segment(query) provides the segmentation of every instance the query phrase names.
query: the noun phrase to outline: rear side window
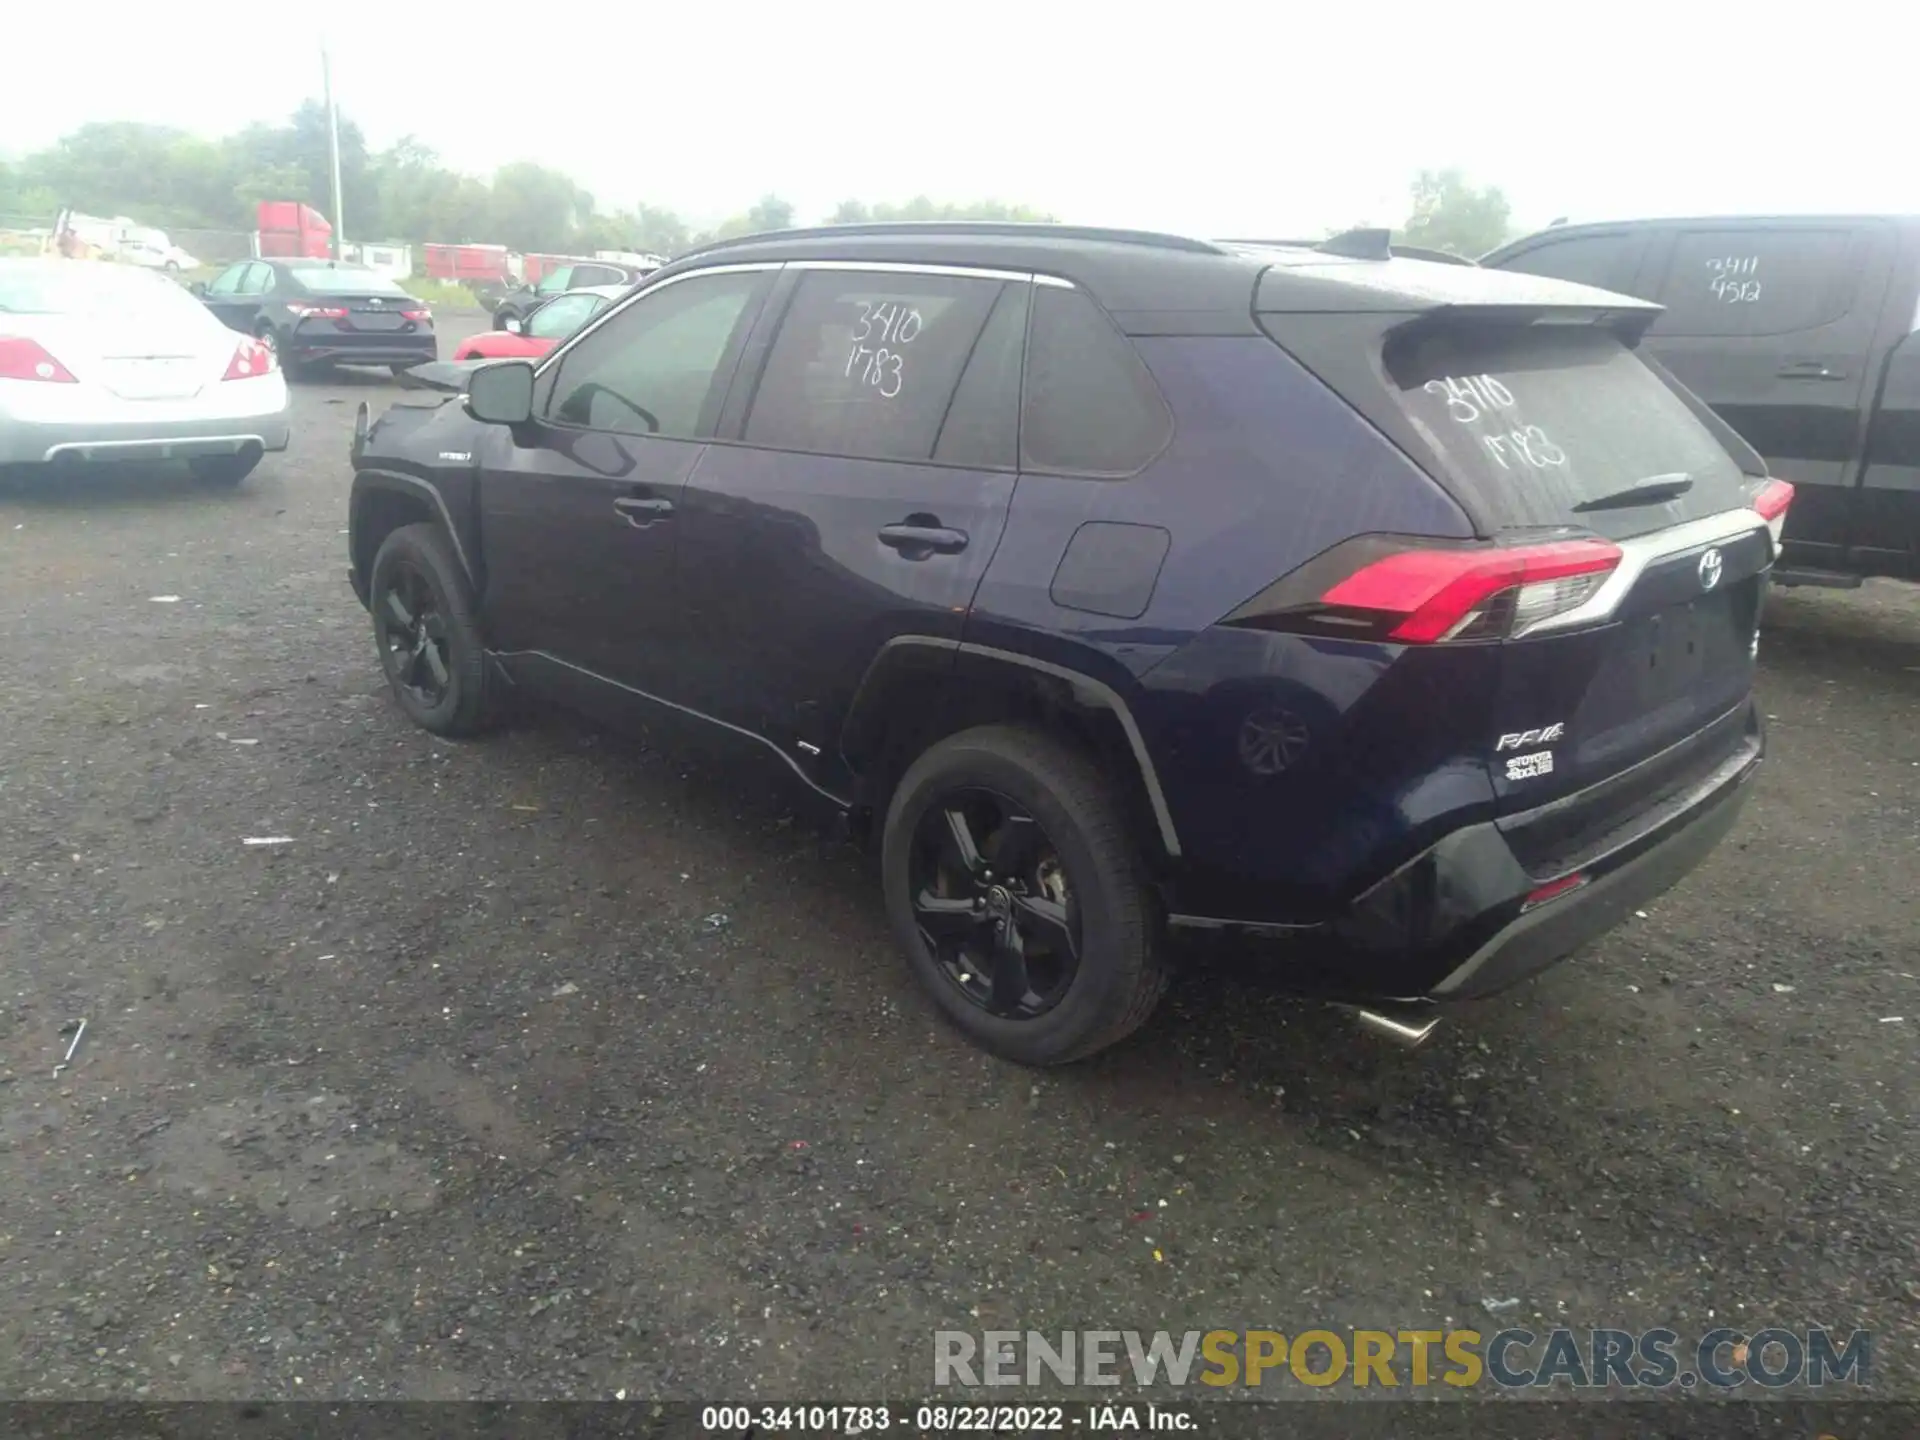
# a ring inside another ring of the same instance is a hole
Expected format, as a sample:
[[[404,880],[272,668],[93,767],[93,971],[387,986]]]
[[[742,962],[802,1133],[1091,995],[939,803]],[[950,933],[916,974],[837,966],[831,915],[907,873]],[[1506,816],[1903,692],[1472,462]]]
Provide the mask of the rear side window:
[[[975,346],[942,425],[933,453],[935,461],[978,468],[1011,469],[1016,466],[1022,363],[1031,286],[1023,283],[1006,285]]]
[[[1618,539],[1744,505],[1746,482],[1735,460],[1674,392],[1608,329],[1583,326],[1489,325],[1416,328],[1389,341],[1385,366],[1399,403],[1422,436],[1495,525],[1506,527],[1583,525]],[[1634,487],[1676,478],[1691,480],[1691,487],[1669,501],[1595,505]]]
[[[959,380],[1005,282],[964,276],[838,270],[810,272],[800,280],[772,347],[746,423],[744,441],[773,448],[882,460],[925,461],[931,458]]]
[[[1757,336],[1785,334],[1815,328],[1840,318],[1850,306],[1856,282],[1851,256],[1853,233],[1844,229],[1746,229],[1683,232],[1678,238],[1658,300],[1668,311],[1655,322],[1655,332],[1669,336]]]
[[[1034,291],[1021,430],[1021,467],[1025,470],[1110,478],[1135,475],[1156,457],[1171,438],[1172,418],[1163,397],[1130,343],[1095,304],[1080,291],[1042,285]]]
[[[1576,236],[1544,242],[1501,262],[1499,268],[1568,281],[1629,294],[1647,243],[1644,231],[1613,234]]]

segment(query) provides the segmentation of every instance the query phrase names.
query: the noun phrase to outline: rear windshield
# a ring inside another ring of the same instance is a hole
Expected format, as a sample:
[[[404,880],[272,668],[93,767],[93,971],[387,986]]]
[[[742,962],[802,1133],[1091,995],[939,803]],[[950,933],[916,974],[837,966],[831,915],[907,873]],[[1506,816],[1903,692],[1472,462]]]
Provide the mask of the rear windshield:
[[[1417,429],[1495,524],[1516,527],[1583,525],[1618,539],[1744,505],[1747,482],[1734,458],[1673,391],[1608,329],[1585,325],[1456,325],[1416,328],[1389,341],[1383,359],[1398,402]],[[1648,496],[1636,501],[1625,494],[1638,488]]]
[[[303,289],[314,295],[373,295],[401,297],[408,293],[380,273],[367,269],[348,267],[297,267],[289,267],[292,274]]]
[[[138,269],[100,261],[59,260],[55,261],[28,261],[15,265],[0,261],[0,314],[50,314],[98,316],[205,314],[204,307],[177,283]]]

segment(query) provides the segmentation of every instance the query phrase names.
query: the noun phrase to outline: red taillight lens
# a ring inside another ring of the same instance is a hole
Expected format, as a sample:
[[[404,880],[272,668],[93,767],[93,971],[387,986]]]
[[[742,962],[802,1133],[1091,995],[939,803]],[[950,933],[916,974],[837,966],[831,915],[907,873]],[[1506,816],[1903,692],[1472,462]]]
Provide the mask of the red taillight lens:
[[[0,379],[50,382],[55,383],[77,383],[76,377],[37,341],[30,338],[0,336]]]
[[[1773,539],[1775,551],[1779,550],[1783,537],[1785,517],[1794,497],[1795,489],[1791,483],[1777,479],[1768,479],[1755,491],[1750,505],[1767,523]]]
[[[242,340],[222,380],[233,380],[256,377],[270,373],[276,368],[276,358],[273,350],[258,340],[250,337]]]
[[[431,310],[424,308],[416,308],[401,312],[404,318],[417,322],[431,321]]]
[[[1600,540],[1579,540],[1508,549],[1410,549],[1389,555],[1344,578],[1322,594],[1322,604],[1332,609],[1377,617],[1386,625],[1386,638],[1403,643],[1427,644],[1460,639],[1492,639],[1517,634],[1586,602],[1622,560],[1620,548]]]
[[[1586,886],[1590,878],[1585,873],[1577,872],[1539,886],[1527,895],[1521,907],[1524,912]]]
[[[290,302],[287,307],[292,313],[303,318],[345,319],[349,313],[346,307],[312,305],[303,303]]]

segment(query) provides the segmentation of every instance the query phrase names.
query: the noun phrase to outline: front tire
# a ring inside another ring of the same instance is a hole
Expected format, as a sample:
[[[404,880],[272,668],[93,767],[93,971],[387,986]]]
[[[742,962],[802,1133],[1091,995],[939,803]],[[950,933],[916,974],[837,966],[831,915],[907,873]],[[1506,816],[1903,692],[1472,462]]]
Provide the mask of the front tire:
[[[890,922],[911,970],[949,1020],[977,1045],[1004,1058],[1036,1067],[1070,1063],[1117,1043],[1145,1023],[1166,990],[1168,974],[1160,955],[1154,911],[1120,799],[1087,755],[1039,730],[990,725],[940,741],[913,763],[894,792],[881,838],[883,882]]]
[[[370,607],[378,653],[397,703],[412,721],[432,733],[450,737],[477,734],[492,718],[489,666],[465,579],[440,529],[425,523],[402,526],[389,535],[376,554],[369,576]]]

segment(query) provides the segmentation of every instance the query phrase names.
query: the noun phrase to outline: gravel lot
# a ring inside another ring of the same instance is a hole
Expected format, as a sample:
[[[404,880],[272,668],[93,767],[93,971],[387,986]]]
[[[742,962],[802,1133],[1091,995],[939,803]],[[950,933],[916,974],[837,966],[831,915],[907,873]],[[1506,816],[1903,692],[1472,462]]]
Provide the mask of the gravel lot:
[[[1625,932],[1405,1054],[1219,969],[1189,973],[1142,1037],[1068,1073],[1031,1074],[980,1056],[937,1025],[894,958],[867,863],[790,811],[764,784],[548,717],[476,744],[443,744],[409,727],[387,697],[343,565],[352,408],[395,393],[372,374],[297,387],[294,447],[229,496],[165,473],[0,497],[0,1285],[0,1396],[23,1397],[906,1397],[928,1388],[935,1328],[1495,1327],[1482,1299],[1518,1299],[1500,1322],[1707,1330],[1720,1323],[1874,1328],[1877,1391],[1920,1395],[1920,1219],[1915,1168],[1920,982],[1920,592],[1897,586],[1777,596],[1761,658],[1773,753],[1741,828],[1711,863]],[[54,1077],[76,1018],[88,1021],[74,1064]]]

